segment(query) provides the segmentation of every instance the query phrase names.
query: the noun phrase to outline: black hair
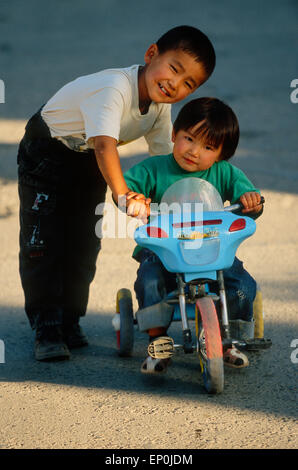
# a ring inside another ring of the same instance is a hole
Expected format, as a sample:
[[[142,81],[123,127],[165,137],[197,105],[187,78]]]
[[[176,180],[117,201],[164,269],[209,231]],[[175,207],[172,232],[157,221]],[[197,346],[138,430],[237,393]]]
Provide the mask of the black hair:
[[[216,60],[215,52],[212,44],[207,36],[197,28],[191,26],[181,25],[170,30],[161,36],[156,43],[160,54],[161,54],[169,50],[174,50],[181,49],[194,57],[197,62],[201,62],[206,73],[206,79],[211,75],[214,69]]]
[[[198,98],[187,103],[180,111],[174,123],[173,127],[175,135],[180,130],[191,131],[194,135],[202,138],[203,142],[217,149],[222,143],[222,149],[220,157],[223,160],[227,160],[233,156],[237,147],[239,139],[239,126],[237,118],[235,114],[231,108],[223,102],[215,98]],[[200,126],[196,127],[197,123],[202,123]]]

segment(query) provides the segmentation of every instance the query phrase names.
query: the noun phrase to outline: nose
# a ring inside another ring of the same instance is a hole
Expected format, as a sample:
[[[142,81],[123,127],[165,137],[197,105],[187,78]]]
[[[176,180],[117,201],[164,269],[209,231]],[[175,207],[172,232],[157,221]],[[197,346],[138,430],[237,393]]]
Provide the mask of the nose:
[[[168,84],[172,91],[175,91],[177,89],[178,85],[178,78],[174,77],[172,77],[172,78],[168,80]]]
[[[200,145],[194,141],[192,143],[191,141],[190,152],[194,157],[198,158],[200,155]]]

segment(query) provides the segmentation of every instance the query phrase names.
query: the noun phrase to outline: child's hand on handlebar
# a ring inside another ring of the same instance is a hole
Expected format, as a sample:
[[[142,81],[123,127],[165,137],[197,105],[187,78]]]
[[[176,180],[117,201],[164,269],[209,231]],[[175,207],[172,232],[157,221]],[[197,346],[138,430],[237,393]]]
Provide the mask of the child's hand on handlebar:
[[[261,195],[259,193],[255,192],[246,192],[240,197],[240,201],[243,206],[242,213],[257,213],[261,211],[262,209]]]

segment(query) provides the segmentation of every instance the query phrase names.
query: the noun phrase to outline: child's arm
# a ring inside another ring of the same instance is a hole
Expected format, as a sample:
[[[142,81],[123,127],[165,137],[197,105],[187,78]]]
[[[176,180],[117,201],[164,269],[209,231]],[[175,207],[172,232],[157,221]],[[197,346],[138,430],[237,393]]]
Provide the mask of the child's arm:
[[[112,192],[113,197],[117,202],[119,196],[126,194],[129,190],[124,178],[123,175],[120,163],[120,160],[117,148],[117,142],[114,138],[107,136],[96,136],[94,139],[94,148],[97,161],[98,165],[103,176],[105,180],[110,188]]]
[[[104,178],[111,190],[114,201],[118,204],[119,200],[124,197],[128,215],[142,219],[145,224],[150,212],[149,205],[151,201],[142,194],[130,190],[127,185],[123,176],[118,152],[116,139],[108,136],[96,136],[94,140],[94,149],[98,165]]]
[[[258,218],[263,212],[263,204],[261,204],[261,197],[260,192],[245,175],[243,171],[228,162],[223,161],[221,167],[222,173],[221,177],[226,191],[224,199],[229,201],[234,204],[240,201],[243,204],[244,208],[238,211],[251,217],[254,219]]]
[[[111,190],[114,200],[118,201],[119,197],[125,195],[127,200],[134,199],[144,199],[147,205],[149,202],[144,195],[130,190],[127,185],[123,176],[119,155],[117,148],[117,140],[108,136],[96,136],[94,139],[94,149],[98,165],[104,178]]]
[[[127,214],[142,219],[144,223],[147,223],[148,218],[150,215],[150,208],[151,198],[154,193],[154,179],[152,176],[153,171],[148,171],[148,166],[150,169],[150,164],[155,158],[149,158],[135,165],[123,174],[129,188],[136,193],[131,194],[145,195],[143,199],[130,199],[130,195],[129,193],[126,199],[127,209]]]

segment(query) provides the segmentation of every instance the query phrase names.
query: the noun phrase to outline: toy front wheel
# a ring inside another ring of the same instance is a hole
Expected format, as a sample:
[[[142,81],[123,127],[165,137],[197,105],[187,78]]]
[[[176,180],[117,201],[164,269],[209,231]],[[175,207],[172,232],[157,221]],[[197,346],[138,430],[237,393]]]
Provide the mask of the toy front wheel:
[[[212,299],[207,297],[202,297],[197,300],[196,305],[196,331],[198,342],[198,350],[205,387],[208,393],[212,394],[221,393],[224,388],[224,375],[223,352],[220,329],[217,315],[214,303]]]
[[[117,291],[116,306],[116,319],[119,314],[120,326],[118,323],[117,334],[117,342],[118,352],[119,356],[124,357],[130,356],[133,350],[134,336],[134,324],[133,309],[132,296],[130,290],[124,288]]]

